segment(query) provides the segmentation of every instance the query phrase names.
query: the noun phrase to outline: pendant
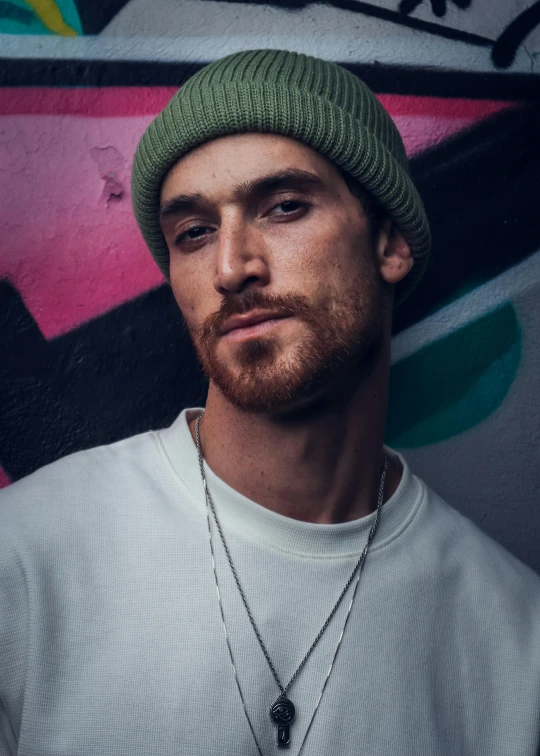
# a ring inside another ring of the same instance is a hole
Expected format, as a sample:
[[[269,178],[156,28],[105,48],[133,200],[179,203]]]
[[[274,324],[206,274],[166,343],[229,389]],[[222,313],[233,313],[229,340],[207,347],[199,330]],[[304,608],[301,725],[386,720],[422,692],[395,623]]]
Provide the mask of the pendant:
[[[290,744],[290,736],[289,729],[295,717],[295,708],[292,702],[282,693],[277,700],[272,705],[270,711],[270,715],[273,721],[278,725],[277,744],[280,748],[287,748]]]

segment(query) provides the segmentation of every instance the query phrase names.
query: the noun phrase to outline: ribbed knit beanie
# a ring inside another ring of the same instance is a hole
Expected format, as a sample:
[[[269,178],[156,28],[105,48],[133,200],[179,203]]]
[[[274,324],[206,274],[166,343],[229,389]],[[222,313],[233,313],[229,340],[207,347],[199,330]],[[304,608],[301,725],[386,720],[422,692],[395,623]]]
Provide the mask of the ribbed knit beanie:
[[[430,246],[430,231],[422,202],[409,174],[408,161],[401,137],[391,118],[370,89],[358,77],[335,63],[292,51],[265,49],[233,53],[202,68],[185,83],[143,134],[135,154],[132,175],[132,199],[135,216],[146,243],[165,277],[169,280],[169,252],[159,224],[160,188],[169,169],[192,148],[219,136],[241,132],[270,132],[292,137],[313,148],[357,179],[393,218],[411,248],[414,264],[407,276],[396,285],[394,304],[399,305],[418,283],[427,262]]]

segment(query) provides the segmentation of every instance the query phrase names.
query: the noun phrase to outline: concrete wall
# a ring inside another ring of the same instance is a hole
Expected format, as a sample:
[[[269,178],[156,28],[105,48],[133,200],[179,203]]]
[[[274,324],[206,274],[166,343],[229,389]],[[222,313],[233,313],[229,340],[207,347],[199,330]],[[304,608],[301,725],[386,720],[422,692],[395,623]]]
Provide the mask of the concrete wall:
[[[536,570],[540,571],[540,232],[538,186],[540,171],[540,3],[529,0],[399,0],[249,3],[206,0],[55,0],[11,0],[0,3],[0,480],[4,485],[67,453],[170,423],[183,407],[204,401],[205,387],[171,295],[144,246],[131,213],[129,187],[132,156],[141,132],[187,77],[205,63],[238,49],[281,47],[322,56],[345,65],[367,81],[395,119],[412,161],[412,169],[432,223],[434,244],[431,263],[416,293],[395,314],[387,443],[403,452],[414,470],[439,493]]]

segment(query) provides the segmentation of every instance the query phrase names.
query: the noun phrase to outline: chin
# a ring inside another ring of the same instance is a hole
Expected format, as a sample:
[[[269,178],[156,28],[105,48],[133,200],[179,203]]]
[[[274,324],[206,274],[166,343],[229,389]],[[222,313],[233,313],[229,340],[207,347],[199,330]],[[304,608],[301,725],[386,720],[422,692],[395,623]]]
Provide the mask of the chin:
[[[252,359],[258,353],[260,360],[251,359],[250,364],[235,364],[234,368],[222,363],[214,364],[207,374],[210,380],[226,400],[238,410],[246,413],[276,415],[308,415],[321,410],[324,405],[341,404],[357,389],[361,375],[359,366],[363,373],[375,354],[373,349],[367,349],[350,354],[346,358],[341,354],[327,354],[323,357],[317,350],[299,349],[287,359],[273,358],[261,344],[260,351],[252,341],[253,347],[249,352]]]

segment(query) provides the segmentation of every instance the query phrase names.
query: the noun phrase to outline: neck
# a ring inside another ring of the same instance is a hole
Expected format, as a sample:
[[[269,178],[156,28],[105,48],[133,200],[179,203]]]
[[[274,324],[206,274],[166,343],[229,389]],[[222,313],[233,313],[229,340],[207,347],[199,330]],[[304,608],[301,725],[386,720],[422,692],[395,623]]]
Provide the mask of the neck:
[[[384,463],[383,441],[388,397],[389,365],[389,341],[374,359],[369,371],[359,382],[352,377],[337,382],[333,390],[309,407],[276,417],[242,412],[232,406],[211,383],[203,419],[200,424],[201,447],[206,462],[215,474],[235,490],[269,510],[294,519],[316,523],[340,523],[360,518],[375,511]],[[383,502],[395,492],[401,478],[401,465],[397,459],[389,456]],[[188,422],[194,441],[196,416]]]

